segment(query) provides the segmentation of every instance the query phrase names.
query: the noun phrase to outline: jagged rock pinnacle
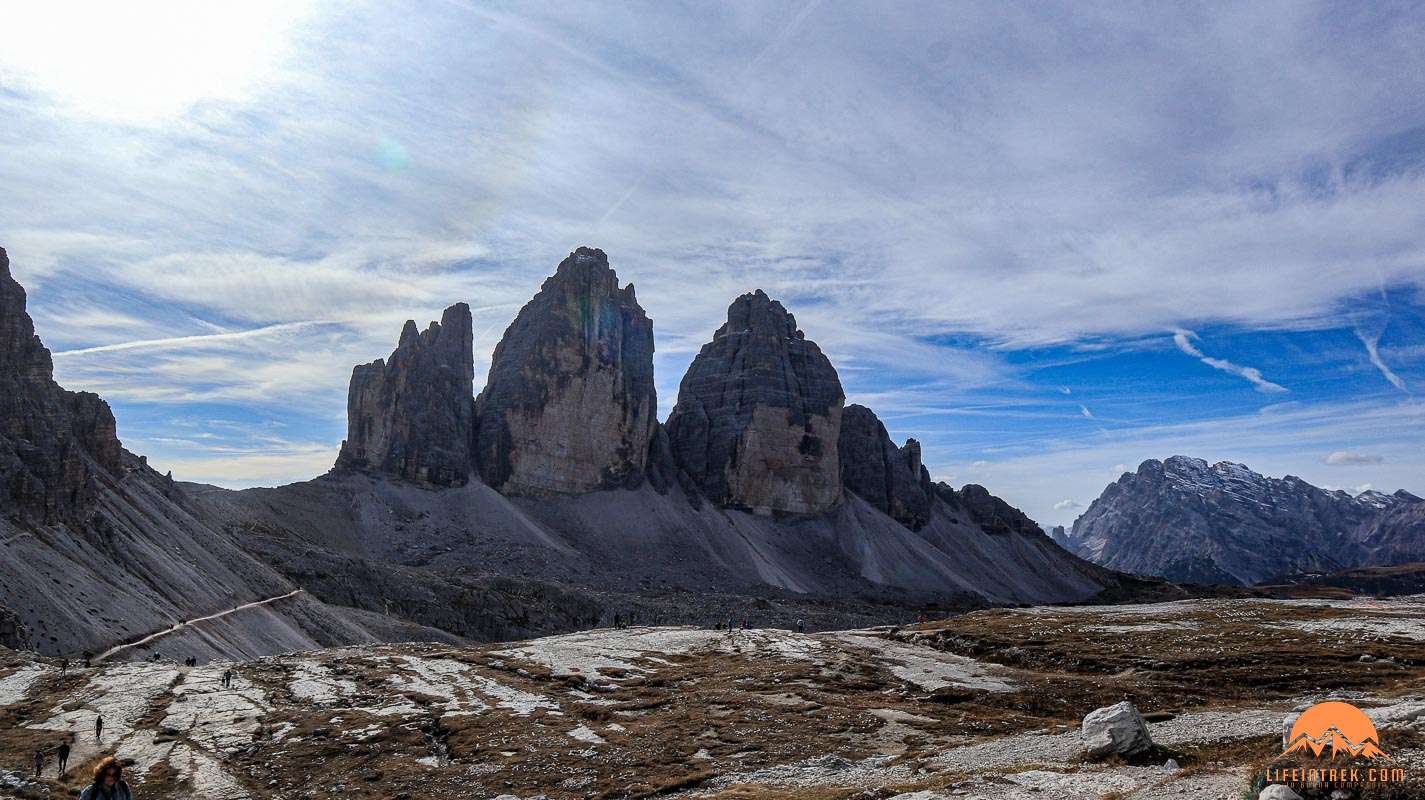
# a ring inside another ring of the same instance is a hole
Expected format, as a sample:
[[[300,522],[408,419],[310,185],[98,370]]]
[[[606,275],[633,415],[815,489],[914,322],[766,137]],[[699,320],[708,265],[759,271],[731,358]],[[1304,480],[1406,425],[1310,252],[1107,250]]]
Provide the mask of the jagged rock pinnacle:
[[[632,284],[622,289],[603,251],[581,246],[563,261],[507,329],[493,355],[488,381],[478,400],[478,461],[484,482],[507,494],[572,493],[638,485],[645,477],[649,446],[657,426],[653,362],[654,345],[652,323],[637,302]]]
[[[740,297],[729,306],[727,321],[695,358],[680,385],[678,401],[666,424],[676,462],[713,502],[762,512],[821,513],[839,502],[841,487],[838,447],[844,395],[835,369],[814,343],[806,339],[784,307],[760,290]]]

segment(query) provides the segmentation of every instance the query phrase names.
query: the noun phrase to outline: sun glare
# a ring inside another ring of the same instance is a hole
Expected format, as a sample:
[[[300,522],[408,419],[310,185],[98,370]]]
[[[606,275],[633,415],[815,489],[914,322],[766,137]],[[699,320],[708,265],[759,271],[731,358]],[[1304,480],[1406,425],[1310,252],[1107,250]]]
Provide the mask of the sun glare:
[[[296,26],[308,11],[308,3],[295,0],[245,0],[241,2],[134,0],[126,2],[52,2],[16,4],[4,13],[5,45],[0,50],[0,87],[44,96],[74,112],[124,123],[155,124],[179,115],[203,100],[242,101],[271,79],[286,52]]]

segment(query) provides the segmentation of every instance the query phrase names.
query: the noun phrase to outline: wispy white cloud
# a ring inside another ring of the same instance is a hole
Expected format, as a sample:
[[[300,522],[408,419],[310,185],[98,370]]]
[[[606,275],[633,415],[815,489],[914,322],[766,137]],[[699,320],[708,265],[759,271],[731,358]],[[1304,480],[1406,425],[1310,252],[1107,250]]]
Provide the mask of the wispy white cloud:
[[[1197,336],[1190,331],[1179,329],[1173,333],[1173,340],[1180,351],[1201,361],[1205,364],[1219,370],[1242,377],[1252,384],[1258,391],[1270,394],[1288,392],[1287,388],[1265,379],[1257,368],[1238,365],[1228,360],[1207,356],[1193,344],[1192,340]]]
[[[1383,463],[1384,458],[1379,455],[1358,453],[1344,450],[1338,450],[1332,452],[1324,458],[1324,463],[1334,465],[1371,465]]]
[[[1077,509],[1083,505],[1071,499],[1064,499],[1054,504],[1053,508],[1060,511]]]

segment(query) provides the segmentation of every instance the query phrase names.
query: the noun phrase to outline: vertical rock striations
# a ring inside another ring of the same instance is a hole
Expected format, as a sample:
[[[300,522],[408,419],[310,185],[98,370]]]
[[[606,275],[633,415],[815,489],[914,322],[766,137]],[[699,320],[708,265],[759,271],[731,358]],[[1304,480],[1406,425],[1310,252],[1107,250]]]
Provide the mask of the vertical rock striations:
[[[49,523],[75,518],[92,503],[100,470],[120,476],[122,453],[113,416],[107,404],[94,393],[65,391],[54,381],[51,355],[34,331],[33,323],[26,310],[26,291],[11,277],[7,253],[0,247],[0,500],[3,513],[25,515]]]
[[[854,403],[845,407],[841,422],[839,452],[842,479],[846,488],[911,529],[918,530],[929,521],[933,494],[932,483],[928,471],[922,466],[920,444],[914,439],[908,439],[904,447],[896,447],[883,424],[869,408]]]
[[[844,394],[834,367],[814,343],[806,339],[782,305],[759,290],[739,297],[729,308],[728,319],[696,356],[680,385],[678,401],[666,423],[675,459],[709,499],[720,504],[762,512],[819,513],[837,504],[841,490],[838,450]]]
[[[465,484],[472,468],[473,406],[473,353],[471,314],[468,306],[461,302],[446,309],[440,322],[432,322],[424,332],[418,332],[415,321],[408,321],[390,358],[354,367],[348,395],[348,435],[341,447],[336,468],[389,474],[438,486],[456,486]]]
[[[632,284],[621,289],[603,251],[582,247],[569,255],[509,326],[494,353],[487,383],[478,400],[478,464],[484,482],[506,494],[574,493],[638,485],[645,477],[649,448],[657,426],[657,404],[653,373],[653,325],[637,302]]]

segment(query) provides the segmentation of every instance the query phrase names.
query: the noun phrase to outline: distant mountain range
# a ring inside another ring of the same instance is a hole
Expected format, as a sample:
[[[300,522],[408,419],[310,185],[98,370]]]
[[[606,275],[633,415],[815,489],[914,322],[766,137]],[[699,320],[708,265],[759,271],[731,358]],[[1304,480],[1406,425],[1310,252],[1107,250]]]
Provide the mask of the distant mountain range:
[[[979,486],[952,487],[931,481],[914,440],[896,445],[871,409],[847,404],[835,368],[782,305],[759,290],[740,297],[690,366],[666,424],[655,418],[652,322],[598,249],[580,248],[563,261],[504,333],[481,394],[474,398],[470,308],[456,303],[425,330],[408,321],[391,356],[354,368],[348,396],[348,433],[331,473],[285,487],[239,491],[175,482],[120,446],[110,409],[98,396],[59,388],[2,249],[0,264],[0,643],[66,654],[108,648],[195,617],[220,616],[162,639],[192,654],[253,655],[315,646],[386,639],[500,639],[571,630],[623,616],[707,624],[732,614],[825,627],[904,619],[916,609],[1089,600],[1108,589],[1142,586],[1057,548],[1031,519]]]
[[[1209,463],[1201,459],[1175,455],[1163,461],[1149,460],[1108,486],[1075,523],[1070,533],[1057,528],[1052,535],[1062,546],[1091,561],[1116,570],[1186,582],[1253,585],[1284,576],[1338,572],[1351,568],[1425,560],[1425,501],[1405,491],[1351,493],[1319,488],[1297,477],[1271,478],[1232,462]]]

